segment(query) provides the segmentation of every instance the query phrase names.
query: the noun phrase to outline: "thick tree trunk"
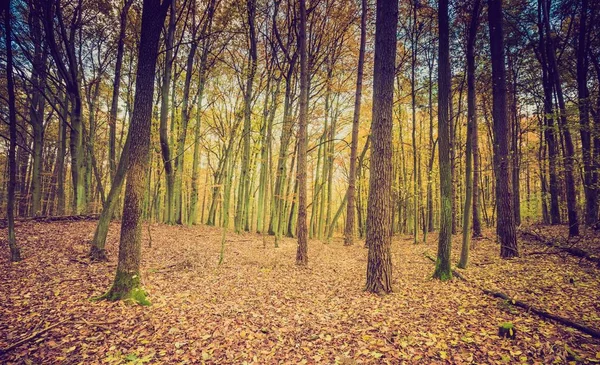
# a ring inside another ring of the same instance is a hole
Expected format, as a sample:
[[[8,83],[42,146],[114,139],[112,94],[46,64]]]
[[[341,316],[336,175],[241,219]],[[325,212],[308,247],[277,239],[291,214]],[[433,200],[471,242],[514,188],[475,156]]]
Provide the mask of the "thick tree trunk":
[[[392,143],[394,79],[396,54],[396,32],[398,20],[398,0],[378,0],[376,14],[375,54],[373,88],[373,120],[371,128],[372,141],[371,154],[371,172],[368,201],[366,246],[368,246],[368,262],[367,267],[366,290],[373,293],[388,293],[392,291],[392,263],[391,259],[392,209]]]
[[[141,287],[140,269],[141,253],[141,217],[145,183],[147,176],[151,128],[151,119],[158,44],[167,9],[168,0],[161,4],[159,0],[144,0],[142,13],[141,36],[138,51],[138,63],[134,107],[130,131],[131,138],[124,207],[121,228],[118,263],[114,282],[111,288],[103,297],[109,300],[129,299],[140,304],[149,304]]]
[[[488,0],[488,14],[492,68],[493,113],[494,163],[496,182],[497,231],[501,247],[501,258],[510,258],[518,256],[518,251],[514,218],[513,203],[511,196],[509,142],[509,134],[506,98],[506,76],[504,59],[504,38],[502,22],[503,17],[502,0]]]
[[[451,101],[451,91],[449,45],[449,29],[448,0],[440,0],[438,9],[439,37],[438,95],[438,128],[439,150],[440,188],[441,199],[440,203],[440,226],[437,258],[434,277],[444,281],[452,277],[450,258],[453,221],[453,201],[451,147],[451,120],[449,116],[449,108]]]

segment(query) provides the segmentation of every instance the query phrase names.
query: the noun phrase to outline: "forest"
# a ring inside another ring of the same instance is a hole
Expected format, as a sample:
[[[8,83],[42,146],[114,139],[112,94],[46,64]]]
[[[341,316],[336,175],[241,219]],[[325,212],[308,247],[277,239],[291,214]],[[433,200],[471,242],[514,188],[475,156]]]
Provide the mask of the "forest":
[[[0,44],[0,364],[600,364],[600,0],[1,0]]]

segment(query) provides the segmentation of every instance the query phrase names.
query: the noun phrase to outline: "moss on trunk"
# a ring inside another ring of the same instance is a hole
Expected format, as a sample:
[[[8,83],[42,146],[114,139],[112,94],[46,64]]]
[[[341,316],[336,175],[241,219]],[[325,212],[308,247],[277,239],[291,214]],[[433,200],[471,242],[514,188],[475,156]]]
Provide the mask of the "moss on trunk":
[[[151,305],[150,301],[147,298],[147,293],[141,286],[139,273],[132,273],[117,271],[113,284],[108,292],[98,297],[92,298],[95,301],[103,300],[114,301],[122,300],[129,303],[147,306]]]

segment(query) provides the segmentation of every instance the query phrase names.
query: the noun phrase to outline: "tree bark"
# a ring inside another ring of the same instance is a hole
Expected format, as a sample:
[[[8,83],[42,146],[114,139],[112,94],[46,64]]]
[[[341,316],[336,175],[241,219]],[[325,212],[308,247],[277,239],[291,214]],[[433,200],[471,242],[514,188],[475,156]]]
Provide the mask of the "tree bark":
[[[470,209],[472,204],[473,196],[472,154],[473,146],[473,131],[477,122],[476,104],[475,75],[476,66],[475,63],[475,46],[477,30],[479,25],[480,0],[474,0],[472,5],[470,23],[468,33],[466,56],[467,68],[467,130],[466,145],[465,184],[465,196],[463,216],[463,232],[461,254],[459,264],[459,268],[466,268],[468,264],[469,252],[471,244],[471,215]]]
[[[299,18],[298,47],[300,55],[300,86],[299,109],[297,143],[298,143],[297,166],[298,202],[297,233],[298,241],[296,256],[296,265],[308,265],[308,236],[306,219],[307,219],[307,149],[307,128],[309,89],[309,70],[307,50],[306,27],[307,18],[306,0],[299,0]]]
[[[161,90],[160,122],[159,131],[160,143],[163,162],[165,170],[166,186],[165,219],[165,223],[172,224],[175,222],[174,211],[174,174],[168,130],[169,94],[169,88],[171,80],[173,57],[173,48],[175,28],[175,0],[167,0],[170,4],[169,24],[166,35],[165,44],[166,49],[165,56],[165,67],[162,81]]]
[[[371,129],[372,140],[371,153],[371,174],[369,186],[366,245],[368,246],[368,262],[367,267],[366,290],[373,293],[387,293],[392,292],[392,263],[391,258],[392,210],[392,143],[394,79],[396,56],[396,32],[398,20],[398,0],[377,0],[373,92],[373,104],[372,108],[373,118]]]
[[[8,243],[10,251],[10,258],[11,262],[17,262],[21,260],[20,249],[16,241],[14,220],[15,204],[16,168],[17,168],[16,159],[17,126],[13,69],[12,37],[11,20],[11,1],[9,0],[4,2],[4,18],[6,61],[6,70],[9,114],[9,132],[10,136],[8,156],[9,164],[9,178],[7,196]]]
[[[354,112],[353,117],[351,141],[351,148],[349,174],[349,183],[347,193],[347,206],[346,219],[344,233],[344,245],[348,246],[353,244],[355,235],[355,227],[356,193],[356,185],[357,175],[356,171],[358,143],[358,136],[360,120],[360,114],[362,91],[363,76],[364,70],[364,60],[365,56],[368,6],[367,0],[362,0],[361,27],[360,43],[355,94]]]
[[[154,89],[154,82],[158,52],[158,42],[170,0],[166,0],[161,4],[160,0],[144,0],[142,13],[141,36],[138,51],[138,61],[134,107],[130,130],[131,138],[126,182],[125,198],[121,228],[118,263],[115,278],[112,286],[102,298],[113,300],[129,299],[140,304],[149,304],[141,287],[140,269],[141,253],[141,218],[143,197],[148,168],[151,125],[152,104]]]
[[[559,108],[559,126],[562,131],[565,149],[564,162],[564,169],[567,207],[569,230],[569,236],[579,236],[579,227],[577,207],[577,189],[573,175],[574,165],[574,148],[567,120],[567,115],[560,75],[556,59],[556,49],[553,38],[549,36],[546,43],[546,50],[548,55],[549,71],[549,78],[554,87]],[[551,35],[552,29],[551,29],[549,16],[550,12],[551,0],[542,0],[543,4],[544,22],[547,34]]]
[[[441,200],[440,209],[440,226],[436,266],[433,276],[443,281],[451,279],[452,275],[450,261],[453,220],[453,201],[451,147],[451,120],[449,116],[449,108],[451,101],[451,91],[449,45],[449,27],[448,0],[440,0],[438,8],[439,36],[438,94],[438,124],[440,187]]]
[[[500,254],[502,258],[511,258],[519,255],[516,238],[516,231],[514,219],[513,202],[511,198],[509,142],[509,135],[506,98],[506,78],[504,50],[503,17],[502,0],[488,0],[488,15],[492,68],[493,116],[493,154],[496,182],[497,230],[501,248]]]
[[[587,84],[588,80],[588,71],[589,63],[587,55],[588,51],[587,38],[588,40],[587,21],[589,5],[589,0],[582,0],[579,21],[579,25],[577,47],[577,89],[578,105],[584,172],[584,188],[586,200],[585,209],[585,223],[590,226],[596,223],[598,214],[597,208],[598,204],[597,200],[598,190],[594,183],[594,161],[592,152],[591,139],[591,130],[589,118],[589,114],[590,96]]]
[[[109,165],[111,180],[114,179],[117,167],[116,156],[116,124],[118,108],[120,86],[121,80],[121,73],[124,51],[124,44],[127,25],[128,12],[134,0],[125,0],[120,14],[119,31],[119,36],[117,46],[117,51],[115,65],[115,76],[113,82],[113,90],[109,115],[108,125],[109,127]]]

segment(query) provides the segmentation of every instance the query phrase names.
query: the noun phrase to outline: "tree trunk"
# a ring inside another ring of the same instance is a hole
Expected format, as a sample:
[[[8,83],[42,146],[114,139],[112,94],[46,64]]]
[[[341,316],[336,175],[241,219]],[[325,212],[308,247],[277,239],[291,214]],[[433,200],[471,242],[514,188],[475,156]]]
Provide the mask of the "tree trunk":
[[[438,249],[436,265],[433,276],[443,281],[448,280],[452,277],[450,260],[453,219],[453,201],[451,147],[451,120],[449,116],[449,107],[451,102],[451,91],[449,45],[449,29],[448,0],[440,0],[438,8],[439,36],[438,99],[438,126],[440,185],[441,200],[440,211],[440,228],[438,242]]]
[[[299,107],[298,128],[297,141],[298,145],[297,162],[298,205],[297,230],[298,243],[296,255],[296,265],[308,265],[308,242],[307,225],[306,221],[307,217],[307,146],[307,134],[309,87],[309,71],[307,48],[306,22],[307,22],[306,0],[299,0],[299,13],[298,49],[300,56],[300,86]]]
[[[247,11],[249,30],[249,54],[247,76],[244,92],[244,122],[242,138],[243,144],[242,160],[240,173],[238,194],[235,215],[235,231],[239,233],[245,225],[248,215],[250,192],[250,178],[249,174],[251,149],[250,151],[251,131],[252,103],[252,97],[254,80],[257,67],[257,46],[255,25],[256,7],[256,0],[247,0]]]
[[[589,117],[589,92],[587,84],[588,80],[588,72],[589,62],[587,56],[588,50],[587,37],[588,39],[587,20],[589,4],[589,0],[582,0],[579,21],[579,25],[577,47],[577,89],[578,105],[584,172],[584,188],[586,200],[585,211],[585,223],[590,226],[596,223],[598,214],[597,207],[597,201],[598,189],[594,182],[594,173],[593,168],[595,162],[593,158],[591,142],[591,131]]]
[[[356,200],[355,202],[357,173],[356,172],[358,141],[358,136],[360,120],[360,113],[364,67],[364,63],[366,43],[368,4],[367,0],[362,0],[361,27],[360,43],[355,94],[354,112],[353,117],[351,141],[351,149],[349,173],[349,183],[347,193],[347,206],[346,219],[344,233],[344,245],[352,245],[355,237],[355,220]]]
[[[195,127],[194,132],[194,138],[193,161],[192,173],[190,206],[189,219],[189,224],[196,224],[198,215],[197,211],[199,191],[198,183],[199,177],[200,152],[201,148],[200,143],[200,132],[202,112],[202,104],[204,97],[204,91],[208,70],[207,66],[209,53],[211,48],[211,41],[209,37],[212,28],[212,24],[216,5],[216,0],[211,0],[208,5],[207,12],[207,18],[203,27],[202,33],[204,38],[202,44],[202,49],[200,57],[197,104],[197,110]],[[202,207],[202,217],[204,212]]]
[[[185,145],[190,114],[189,99],[191,81],[193,72],[194,60],[198,44],[196,38],[197,28],[195,24],[195,3],[189,3],[192,8],[192,26],[193,30],[191,34],[192,40],[187,58],[185,73],[181,113],[181,123],[180,132],[177,139],[177,144],[175,162],[175,168],[174,195],[178,204],[175,208],[175,220],[177,224],[184,224],[183,213],[185,210],[183,204],[183,173],[184,167]]]
[[[398,20],[398,0],[377,0],[373,90],[373,104],[372,108],[373,118],[371,129],[372,140],[371,155],[371,175],[369,187],[366,244],[368,248],[368,262],[367,267],[366,290],[373,293],[387,293],[392,292],[392,263],[391,258],[392,210],[392,143],[394,79],[396,54],[396,32]]]
[[[106,261],[107,259],[105,248],[106,237],[107,237],[110,221],[113,216],[119,201],[121,191],[125,178],[129,157],[129,151],[130,139],[129,132],[114,176],[112,182],[110,190],[105,202],[91,243],[90,252],[90,259],[96,261]]]
[[[506,98],[506,76],[504,58],[504,38],[502,22],[503,18],[502,0],[488,0],[488,14],[492,68],[493,116],[493,149],[496,184],[497,228],[497,232],[501,247],[501,258],[510,258],[518,256],[518,251],[514,218],[513,203],[511,196],[509,142],[509,135]]]
[[[577,208],[577,190],[573,176],[574,164],[574,148],[568,124],[567,117],[566,107],[563,94],[561,80],[556,58],[554,41],[550,35],[546,43],[546,48],[548,56],[549,68],[549,77],[554,87],[559,108],[559,125],[563,135],[565,151],[564,162],[564,169],[569,230],[569,234],[571,237],[579,235],[579,226]],[[543,0],[544,23],[546,30],[546,34],[551,35],[551,29],[549,17],[550,12],[551,0]]]
[[[165,45],[166,49],[165,56],[165,68],[162,81],[161,90],[160,122],[159,131],[162,157],[165,170],[166,186],[165,219],[166,223],[171,224],[175,223],[174,210],[174,172],[172,160],[170,143],[168,133],[169,92],[169,88],[171,81],[173,57],[173,46],[174,40],[176,11],[175,10],[175,0],[164,0],[170,3],[169,23],[166,36]]]
[[[134,0],[125,0],[123,7],[120,14],[119,35],[117,46],[117,51],[115,65],[115,76],[113,80],[113,88],[111,104],[108,123],[109,129],[109,165],[111,180],[114,179],[117,167],[116,156],[116,124],[118,109],[119,95],[121,79],[121,71],[123,59],[125,35],[127,26],[128,12]]]
[[[480,0],[474,0],[472,5],[470,23],[468,35],[466,55],[467,69],[467,134],[466,141],[465,188],[465,196],[463,216],[463,232],[461,254],[459,264],[459,268],[466,268],[468,264],[469,253],[471,241],[471,218],[470,209],[472,204],[473,196],[472,158],[473,140],[473,131],[477,122],[475,84],[475,72],[476,68],[475,63],[475,44],[477,31],[479,24]]]
[[[9,164],[9,178],[7,196],[8,243],[10,251],[10,258],[11,262],[17,262],[21,260],[20,250],[16,240],[14,220],[15,202],[16,170],[17,166],[16,161],[17,121],[16,116],[15,93],[13,70],[12,38],[11,21],[11,10],[10,12],[11,1],[9,0],[4,3],[4,18],[6,61],[6,70],[9,114],[9,132],[10,136],[8,156]]]
[[[112,286],[103,297],[109,300],[129,299],[140,304],[149,304],[141,287],[140,269],[141,253],[141,218],[143,197],[148,168],[151,127],[152,104],[154,89],[154,81],[160,34],[166,15],[168,0],[161,4],[159,0],[144,0],[142,14],[141,34],[138,52],[138,62],[135,99],[130,132],[131,138],[124,207],[121,228],[118,263],[115,278]]]

